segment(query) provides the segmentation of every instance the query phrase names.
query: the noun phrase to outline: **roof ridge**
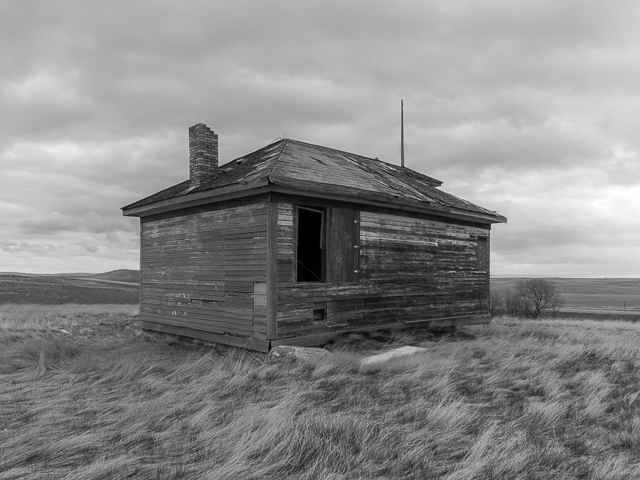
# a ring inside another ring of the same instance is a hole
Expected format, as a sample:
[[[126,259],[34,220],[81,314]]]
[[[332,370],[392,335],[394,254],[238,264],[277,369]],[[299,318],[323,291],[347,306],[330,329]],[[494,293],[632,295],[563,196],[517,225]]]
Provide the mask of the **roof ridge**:
[[[269,171],[266,176],[267,181],[268,183],[272,183],[270,179],[270,177],[279,159],[283,152],[285,147],[290,139],[286,138],[282,138],[282,145],[279,152],[277,156],[274,160]]]

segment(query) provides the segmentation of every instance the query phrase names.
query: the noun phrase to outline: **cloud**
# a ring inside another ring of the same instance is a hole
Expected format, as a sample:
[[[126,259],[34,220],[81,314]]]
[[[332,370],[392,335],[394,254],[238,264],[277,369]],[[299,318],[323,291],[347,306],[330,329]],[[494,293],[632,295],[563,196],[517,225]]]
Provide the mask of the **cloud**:
[[[59,212],[55,211],[46,215],[27,218],[18,221],[18,225],[23,228],[23,231],[28,234],[42,234],[51,235],[62,232],[67,232],[84,231],[94,233],[104,233],[111,234],[121,230],[127,230],[131,231],[133,227],[127,219],[117,217],[106,218],[93,211],[89,212],[83,216],[64,215]]]
[[[79,223],[77,219],[64,215],[56,211],[47,215],[39,217],[22,219],[18,224],[23,227],[25,232],[28,234],[43,234],[56,233],[62,231],[73,231],[79,229]]]
[[[99,248],[98,244],[94,242],[92,238],[88,237],[85,237],[80,244],[82,248],[86,251],[90,253],[97,253],[99,249]]]
[[[10,252],[17,248],[18,247],[18,243],[13,241],[0,240],[0,250],[3,251]]]
[[[476,198],[480,204],[501,205],[500,211],[510,219],[508,225],[494,225],[492,234],[493,272],[519,274],[526,272],[543,275],[556,274],[570,274],[635,275],[637,271],[636,254],[640,252],[640,219],[635,213],[640,207],[640,184],[619,185],[608,182],[598,169],[583,169],[576,166],[569,169],[550,170],[510,177],[501,171],[486,171],[481,175],[496,178],[493,183],[482,177],[475,181],[480,187],[474,192],[473,183],[460,182],[459,186],[465,190],[456,192],[468,198]]]
[[[48,256],[55,255],[65,248],[64,245],[58,245],[47,243],[34,243],[23,241],[18,243],[10,241],[0,241],[0,251],[15,254],[22,254],[27,253],[42,256]]]
[[[509,224],[493,228],[494,269],[576,268],[613,269],[636,261],[623,260],[612,245],[631,251],[639,230],[634,215],[640,179],[638,124],[640,120],[638,3],[630,0],[598,1],[472,2],[462,0],[379,2],[213,1],[195,0],[187,4],[164,1],[93,3],[62,0],[52,3],[9,0],[0,4],[0,208],[4,242],[65,246],[56,263],[48,253],[46,269],[69,264],[105,268],[118,264],[136,266],[137,220],[121,218],[120,207],[187,178],[187,127],[198,122],[208,123],[220,136],[220,155],[223,163],[261,147],[282,135],[395,162],[399,161],[399,98],[405,99],[407,166],[444,180],[443,189],[509,216]],[[38,266],[23,257],[26,267]],[[16,259],[17,252],[1,250]]]

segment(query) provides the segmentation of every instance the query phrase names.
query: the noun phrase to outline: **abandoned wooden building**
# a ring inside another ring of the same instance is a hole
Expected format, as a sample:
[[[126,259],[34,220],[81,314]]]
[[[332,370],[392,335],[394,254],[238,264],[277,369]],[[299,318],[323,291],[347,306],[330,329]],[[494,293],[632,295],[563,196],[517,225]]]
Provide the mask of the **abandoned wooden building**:
[[[413,170],[366,157],[285,138],[223,165],[218,165],[218,136],[203,123],[189,128],[189,179],[123,208],[123,215],[140,217],[141,259],[141,323],[145,329],[264,351],[276,345],[317,345],[342,332],[405,327],[416,325],[446,326],[488,322],[490,225],[507,221],[503,216],[439,190],[442,182]]]

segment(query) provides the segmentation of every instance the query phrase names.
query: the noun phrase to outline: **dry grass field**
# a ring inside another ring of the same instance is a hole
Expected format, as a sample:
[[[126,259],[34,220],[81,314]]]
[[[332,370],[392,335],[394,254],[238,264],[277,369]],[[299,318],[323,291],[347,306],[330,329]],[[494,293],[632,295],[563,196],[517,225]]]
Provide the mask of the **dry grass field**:
[[[490,326],[469,328],[454,335],[436,336],[428,332],[379,333],[372,337],[351,335],[328,347],[335,354],[323,360],[287,362],[248,352],[199,346],[139,332],[136,309],[129,306],[0,306],[0,479],[302,479],[342,480],[365,479],[640,479],[640,326],[633,323],[561,320],[547,321],[496,319]],[[368,355],[402,345],[424,346],[428,352],[363,368],[359,362]]]

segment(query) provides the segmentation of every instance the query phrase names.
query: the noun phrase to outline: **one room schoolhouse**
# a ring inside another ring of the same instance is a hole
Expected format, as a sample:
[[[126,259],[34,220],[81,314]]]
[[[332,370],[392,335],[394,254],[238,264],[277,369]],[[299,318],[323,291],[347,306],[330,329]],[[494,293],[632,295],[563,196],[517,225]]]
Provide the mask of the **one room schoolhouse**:
[[[203,123],[189,128],[189,179],[123,208],[123,215],[140,217],[141,259],[141,322],[144,329],[264,351],[276,345],[320,345],[339,333],[420,325],[437,327],[489,322],[489,248],[491,224],[507,222],[504,216],[439,190],[440,181],[407,168],[350,153],[285,138],[223,165],[218,164],[218,136]]]

